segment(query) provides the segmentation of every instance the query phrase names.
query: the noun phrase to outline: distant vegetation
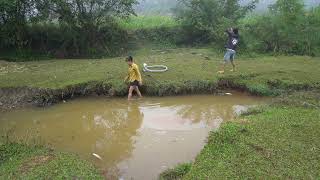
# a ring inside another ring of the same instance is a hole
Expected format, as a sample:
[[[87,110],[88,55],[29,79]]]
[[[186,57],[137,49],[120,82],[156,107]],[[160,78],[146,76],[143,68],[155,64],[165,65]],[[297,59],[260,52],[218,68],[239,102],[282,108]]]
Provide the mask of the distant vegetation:
[[[119,0],[75,0],[69,1],[65,0],[55,1],[27,0],[2,0],[0,4],[0,58],[14,60],[20,59],[27,60],[50,58],[95,58],[122,55],[135,48],[140,48],[137,42],[142,41],[148,44],[159,44],[164,47],[212,45],[219,49],[223,49],[226,40],[225,29],[237,26],[240,30],[240,53],[260,53],[289,54],[319,56],[320,52],[320,23],[320,8],[319,3],[305,0],[306,4],[314,4],[314,8],[306,8],[302,0],[278,0],[273,4],[269,6],[271,1],[262,1],[258,4],[256,0],[241,1],[237,0],[187,0],[183,1],[159,0]],[[268,10],[263,13],[251,13],[262,3],[268,4]]]
[[[320,33],[316,33],[320,31],[320,6],[307,10],[305,10],[299,1],[293,0],[288,4],[288,1],[280,0],[272,7],[267,14],[246,17],[239,22],[239,26],[243,33],[242,34],[243,44],[242,48],[256,52],[269,52],[285,54],[289,54],[319,56],[320,54]]]
[[[0,5],[0,52],[7,53],[25,58],[34,54],[41,54],[45,56],[52,56],[61,58],[74,57],[96,57],[115,54],[121,50],[125,44],[127,35],[123,29],[120,29],[115,21],[115,18],[125,18],[135,13],[133,7],[137,2],[134,0],[61,0],[57,1],[41,0],[1,0]]]
[[[257,1],[252,1],[245,6],[241,5],[239,1],[227,1],[227,2],[216,0],[187,0],[177,8],[177,16],[182,22],[183,29],[188,30],[189,38],[192,37],[193,40],[206,43],[213,42],[223,48],[225,41],[225,37],[224,30],[230,27],[240,27],[240,47],[243,51],[264,53],[268,52],[285,54],[316,55],[320,55],[319,49],[320,45],[320,34],[318,33],[320,29],[320,6],[307,10],[301,0],[279,0],[269,8],[268,12],[260,15],[252,15],[248,18],[248,13],[254,10]]]
[[[119,22],[120,27],[121,27],[128,30],[149,29],[157,28],[161,28],[166,27],[166,28],[175,27],[179,26],[179,23],[173,18],[169,16],[153,15],[149,15],[151,16],[131,16],[130,18],[126,19],[120,19]]]
[[[135,9],[138,14],[149,15],[172,15],[173,13],[173,9],[180,3],[184,1],[174,0],[138,0],[139,4],[135,5]],[[256,5],[256,9],[253,11],[260,12],[265,12],[267,11],[269,6],[275,3],[276,3],[277,0],[259,0]],[[318,6],[320,3],[318,0],[301,0],[308,8]],[[239,5],[245,5],[251,2],[251,0],[241,0]]]
[[[257,3],[256,11],[259,12],[268,10],[268,7],[273,4],[276,3],[277,0],[260,0],[258,4]],[[317,0],[301,0],[301,2],[305,4],[307,8],[318,6],[320,2]]]

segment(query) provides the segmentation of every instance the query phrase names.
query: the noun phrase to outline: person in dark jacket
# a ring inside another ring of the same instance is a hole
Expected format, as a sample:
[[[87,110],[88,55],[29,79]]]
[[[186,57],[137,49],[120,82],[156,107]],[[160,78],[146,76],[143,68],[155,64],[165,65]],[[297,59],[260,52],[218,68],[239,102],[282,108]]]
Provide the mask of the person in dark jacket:
[[[228,62],[229,62],[232,64],[233,68],[231,71],[234,72],[236,69],[236,65],[235,67],[234,61],[238,44],[239,42],[239,33],[237,28],[231,28],[227,30],[226,31],[228,35],[228,41],[225,47],[226,49],[226,53],[225,53],[223,66],[221,71],[218,72],[222,74],[225,72],[225,68]]]

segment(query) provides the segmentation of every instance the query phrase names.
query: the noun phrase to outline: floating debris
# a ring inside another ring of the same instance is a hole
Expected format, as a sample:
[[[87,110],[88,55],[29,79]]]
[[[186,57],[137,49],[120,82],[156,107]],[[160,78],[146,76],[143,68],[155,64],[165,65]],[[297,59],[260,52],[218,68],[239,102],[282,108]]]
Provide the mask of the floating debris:
[[[92,155],[98,159],[101,160],[103,159],[97,154],[93,153]]]
[[[231,93],[224,93],[227,95],[231,96],[233,94]]]

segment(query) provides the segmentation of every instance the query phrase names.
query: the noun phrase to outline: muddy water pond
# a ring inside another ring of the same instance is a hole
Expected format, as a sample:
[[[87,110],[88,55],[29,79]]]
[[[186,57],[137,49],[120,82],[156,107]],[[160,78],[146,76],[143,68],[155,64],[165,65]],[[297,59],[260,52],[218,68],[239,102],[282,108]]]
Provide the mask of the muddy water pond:
[[[84,98],[45,108],[33,108],[4,113],[0,114],[0,135],[8,135],[11,139],[27,142],[35,142],[45,144],[59,151],[73,152],[94,163],[107,179],[156,179],[159,173],[180,163],[192,161],[201,150],[205,144],[206,139],[210,131],[218,129],[222,123],[231,119],[249,106],[258,105],[265,102],[266,98],[254,97],[239,93],[233,93],[233,95],[217,96],[209,95],[187,96],[156,98],[150,97],[129,102],[124,99],[102,98]],[[102,157],[102,161],[92,155],[94,153]]]

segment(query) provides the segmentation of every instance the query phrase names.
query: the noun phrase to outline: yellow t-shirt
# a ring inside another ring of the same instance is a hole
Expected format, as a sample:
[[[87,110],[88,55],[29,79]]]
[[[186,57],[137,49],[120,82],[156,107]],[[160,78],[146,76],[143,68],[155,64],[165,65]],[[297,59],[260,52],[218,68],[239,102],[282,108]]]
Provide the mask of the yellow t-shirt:
[[[132,82],[137,81],[142,82],[142,78],[140,73],[138,65],[137,66],[134,62],[129,68],[128,73],[128,77],[127,75],[126,80],[129,80],[127,81]]]

